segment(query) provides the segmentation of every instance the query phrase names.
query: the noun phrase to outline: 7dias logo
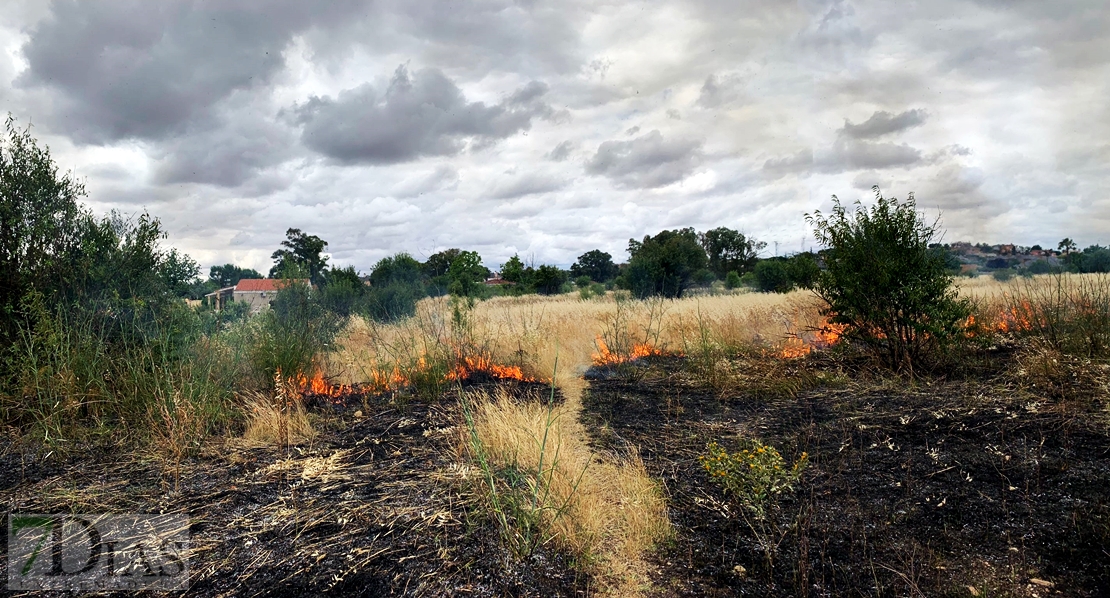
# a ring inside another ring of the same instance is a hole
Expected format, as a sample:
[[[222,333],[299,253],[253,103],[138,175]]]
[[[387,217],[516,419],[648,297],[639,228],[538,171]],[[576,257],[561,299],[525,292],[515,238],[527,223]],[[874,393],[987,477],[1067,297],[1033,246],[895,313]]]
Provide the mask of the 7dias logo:
[[[148,589],[159,590],[186,589],[188,580],[189,522],[183,515],[132,515],[10,514],[8,520],[8,590],[77,590],[84,591]]]

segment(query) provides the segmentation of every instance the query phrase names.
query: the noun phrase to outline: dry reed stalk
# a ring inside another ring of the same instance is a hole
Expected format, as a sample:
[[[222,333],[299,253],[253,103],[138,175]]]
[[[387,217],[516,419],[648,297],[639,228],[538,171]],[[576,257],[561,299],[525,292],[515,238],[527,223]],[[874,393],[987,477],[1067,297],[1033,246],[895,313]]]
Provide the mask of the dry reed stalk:
[[[669,533],[665,501],[658,487],[648,476],[638,456],[621,459],[599,457],[587,446],[585,433],[577,419],[577,410],[565,404],[556,405],[549,411],[547,406],[535,402],[523,403],[514,401],[502,391],[493,397],[474,394],[476,434],[493,465],[530,472],[530,483],[541,500],[532,507],[553,540],[591,565],[609,591],[617,595],[631,595],[645,580],[644,553]]]
[[[300,393],[293,389],[290,382],[282,380],[279,373],[275,378],[275,390],[273,395],[260,392],[252,392],[245,396],[248,419],[243,438],[249,442],[286,446],[312,440],[317,434],[310,422],[300,397]]]

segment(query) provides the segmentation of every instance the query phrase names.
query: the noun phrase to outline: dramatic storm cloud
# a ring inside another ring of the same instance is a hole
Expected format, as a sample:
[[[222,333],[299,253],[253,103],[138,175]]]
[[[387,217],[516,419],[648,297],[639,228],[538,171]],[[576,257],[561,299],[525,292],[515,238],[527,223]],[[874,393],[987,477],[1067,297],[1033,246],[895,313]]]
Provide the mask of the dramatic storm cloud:
[[[86,180],[94,210],[148,211],[164,220],[172,242],[208,265],[230,261],[265,270],[287,227],[299,228],[328,240],[333,262],[366,270],[382,257],[402,250],[421,258],[446,247],[476,249],[493,268],[514,254],[565,265],[596,247],[623,259],[627,240],[667,228],[728,226],[793,252],[813,242],[803,214],[828,207],[830,196],[868,201],[872,184],[899,198],[913,191],[922,210],[942,217],[947,239],[1051,245],[1068,236],[1082,244],[1110,243],[1110,13],[1104,2],[947,0],[909,5],[868,0],[801,0],[796,3],[662,0],[648,4],[486,0],[457,4],[411,1],[180,0],[95,2],[12,0],[0,14],[0,103],[50,147],[60,165]]]
[[[307,103],[293,108],[296,122],[304,127],[303,140],[307,147],[342,162],[388,164],[411,161],[424,156],[450,156],[460,153],[468,139],[482,146],[529,129],[535,117],[550,117],[554,110],[540,100],[548,90],[544,83],[531,82],[496,105],[488,106],[481,102],[468,102],[459,88],[438,69],[424,69],[411,76],[402,65],[397,70],[387,89],[380,93],[368,84],[340,93],[337,99],[312,97]]]

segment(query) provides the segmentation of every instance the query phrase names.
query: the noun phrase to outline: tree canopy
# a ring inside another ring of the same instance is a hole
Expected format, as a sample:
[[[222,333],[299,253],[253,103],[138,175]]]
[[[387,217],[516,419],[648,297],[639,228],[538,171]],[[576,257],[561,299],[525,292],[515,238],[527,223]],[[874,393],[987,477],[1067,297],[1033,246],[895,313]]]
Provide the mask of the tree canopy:
[[[254,269],[239,267],[233,264],[228,263],[221,266],[211,266],[209,272],[209,280],[217,288],[223,288],[236,285],[240,280],[247,279],[258,279],[263,278],[263,275]]]
[[[705,251],[698,242],[698,236],[692,227],[675,230],[664,230],[653,237],[645,236],[641,242],[630,238],[628,249],[630,259],[624,282],[625,286],[637,297],[656,295],[674,298],[680,297],[696,273],[706,267],[708,261]]]
[[[616,277],[619,271],[610,254],[595,248],[579,256],[576,262],[570,266],[570,276],[576,279],[583,276],[589,277],[593,282],[606,282]]]
[[[289,228],[286,233],[286,239],[280,244],[284,247],[271,254],[274,264],[270,271],[270,277],[290,277],[307,276],[313,285],[324,286],[328,258],[322,254],[328,243],[316,235],[309,235],[296,228]]]
[[[766,247],[766,243],[756,241],[735,230],[724,227],[719,227],[700,234],[698,239],[707,256],[709,269],[720,279],[725,279],[731,270],[741,274],[752,270],[758,260],[758,253]]]

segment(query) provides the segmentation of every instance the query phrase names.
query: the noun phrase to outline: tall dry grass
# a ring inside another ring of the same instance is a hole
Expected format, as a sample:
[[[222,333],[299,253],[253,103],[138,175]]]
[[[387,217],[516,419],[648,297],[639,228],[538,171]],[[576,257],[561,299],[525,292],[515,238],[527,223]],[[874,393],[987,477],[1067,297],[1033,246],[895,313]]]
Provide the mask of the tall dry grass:
[[[626,596],[646,581],[646,572],[640,557],[669,532],[665,501],[660,488],[649,478],[637,454],[620,458],[594,453],[586,443],[586,436],[577,419],[577,413],[564,404],[519,403],[502,392],[494,396],[473,392],[469,398],[473,407],[472,438],[463,439],[470,453],[485,467],[498,515],[506,527],[516,526],[514,543],[526,547],[552,541],[576,556],[586,568],[593,571],[610,590]],[[504,480],[504,474],[491,473],[510,471],[515,480]]]
[[[569,400],[574,401],[583,387],[581,376],[592,363],[599,337],[616,352],[626,345],[645,342],[665,351],[688,353],[706,330],[711,331],[714,342],[728,347],[757,346],[775,347],[820,324],[819,303],[810,292],[797,291],[783,295],[745,292],[670,300],[627,301],[614,294],[583,300],[578,295],[499,297],[476,304],[468,314],[468,329],[464,334],[452,328],[452,307],[446,298],[425,299],[418,304],[416,316],[396,323],[380,324],[355,317],[341,336],[327,366],[329,376],[342,383],[363,382],[396,368],[405,373],[423,358],[425,363],[466,341],[486,352],[502,364],[519,366],[536,379],[549,379],[558,353],[560,365],[556,383]]]
[[[247,416],[247,424],[242,439],[253,444],[287,446],[311,440],[316,437],[317,433],[311,424],[299,393],[290,381],[282,378],[279,372],[274,378],[274,390],[270,392],[255,391],[245,394],[245,404]]]

